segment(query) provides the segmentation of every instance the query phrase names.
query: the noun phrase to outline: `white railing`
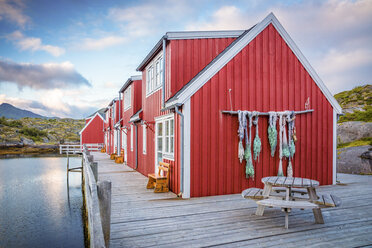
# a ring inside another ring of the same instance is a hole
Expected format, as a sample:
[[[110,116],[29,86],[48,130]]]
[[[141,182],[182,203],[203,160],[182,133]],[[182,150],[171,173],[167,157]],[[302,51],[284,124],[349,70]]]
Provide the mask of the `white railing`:
[[[85,204],[88,220],[89,243],[91,248],[100,248],[109,247],[111,214],[111,182],[107,181],[97,182],[97,163],[93,162],[93,158],[85,148],[82,153],[83,165],[83,184]]]
[[[59,146],[60,150],[60,154],[81,154],[83,149],[83,145],[75,144],[62,144]],[[84,144],[90,152],[91,151],[100,151],[103,147],[104,146],[103,143],[94,143],[90,144]]]

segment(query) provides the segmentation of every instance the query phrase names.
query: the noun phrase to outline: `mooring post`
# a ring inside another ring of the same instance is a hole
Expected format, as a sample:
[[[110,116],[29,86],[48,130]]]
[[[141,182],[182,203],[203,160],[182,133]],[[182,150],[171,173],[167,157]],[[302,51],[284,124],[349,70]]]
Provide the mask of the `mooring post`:
[[[97,162],[93,162],[91,163],[90,164],[90,165],[92,169],[93,174],[94,174],[95,179],[96,183],[98,179],[98,164]]]
[[[97,190],[99,202],[100,211],[102,226],[104,237],[106,247],[109,247],[110,233],[111,211],[111,183],[112,182],[108,181],[97,182]]]

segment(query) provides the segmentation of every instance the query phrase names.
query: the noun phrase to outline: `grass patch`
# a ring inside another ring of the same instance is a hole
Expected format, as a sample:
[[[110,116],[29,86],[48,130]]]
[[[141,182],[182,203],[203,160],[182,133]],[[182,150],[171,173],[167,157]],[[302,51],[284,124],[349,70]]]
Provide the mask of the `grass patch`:
[[[21,121],[19,120],[14,120],[8,119],[10,120],[6,119],[3,115],[0,119],[0,124],[5,125],[3,126],[14,127],[20,128],[24,126],[23,125]]]
[[[33,128],[23,127],[20,131],[19,129],[19,133],[23,134],[28,137],[32,139],[35,142],[41,142],[43,137],[47,136],[47,132],[39,130],[35,128]]]
[[[362,139],[351,142],[338,144],[337,147],[338,148],[343,148],[354,147],[358,146],[371,145],[372,147],[372,137],[368,137],[366,138],[362,138]]]
[[[343,116],[341,116],[338,122],[340,123],[350,121],[357,121],[368,122],[372,122],[372,106],[366,106],[364,107],[365,111],[356,111],[353,113],[347,113]]]

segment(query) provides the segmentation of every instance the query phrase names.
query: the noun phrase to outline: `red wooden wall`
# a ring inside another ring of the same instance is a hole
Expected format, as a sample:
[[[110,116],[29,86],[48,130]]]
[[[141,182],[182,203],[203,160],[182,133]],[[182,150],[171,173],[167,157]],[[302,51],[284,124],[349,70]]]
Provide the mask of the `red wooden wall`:
[[[135,80],[130,84],[131,88],[131,107],[128,109],[124,111],[124,99],[123,99],[121,107],[122,115],[122,120],[123,118],[122,125],[128,126],[127,133],[127,163],[131,168],[135,168],[135,133],[133,133],[133,146],[134,148],[132,152],[131,149],[131,124],[129,123],[130,119],[131,115],[132,116],[142,108],[142,81],[140,80]],[[133,127],[133,132],[135,132],[135,130]]]
[[[332,159],[333,111],[332,107],[320,90],[274,27],[270,25],[202,87],[191,99],[191,197],[237,193],[249,187],[262,187],[261,178],[265,176],[277,175],[279,161],[277,148],[274,158],[271,158],[267,135],[268,117],[261,117],[259,121],[259,133],[262,143],[262,150],[258,162],[254,161],[255,175],[254,180],[245,178],[245,161],[241,165],[237,157],[238,151],[238,120],[237,115],[222,114],[220,110],[231,110],[228,92],[232,88],[232,109],[265,111],[302,110],[308,97],[310,98],[310,106],[315,112],[296,116],[297,142],[293,165],[294,176],[304,177],[319,180],[321,184],[332,184]],[[284,173],[286,174],[287,160],[283,160]],[[256,134],[252,127],[252,136]]]
[[[142,128],[139,124],[138,131],[138,153],[139,157],[138,164],[138,171],[146,176],[150,173],[154,173],[155,165],[155,122],[154,118],[159,116],[166,115],[172,112],[168,111],[161,112],[161,89],[155,92],[147,97],[146,96],[146,70],[144,70],[142,76],[142,101],[143,119],[149,123],[149,127],[147,129],[147,153],[143,154],[143,149]],[[174,120],[175,129],[175,133],[174,137],[175,141],[174,148],[175,153],[174,156],[174,161],[163,160],[171,164],[170,184],[170,190],[178,194],[180,190],[179,181],[180,176],[179,151],[179,139],[177,138],[179,133],[179,118],[176,114]]]
[[[175,40],[169,41],[166,50],[166,80],[165,99],[167,100],[176,93],[209,63],[229,45],[237,38],[211,38],[209,39],[197,39]]]
[[[99,116],[95,116],[95,117],[90,123],[83,131],[81,135],[81,142],[82,144],[93,143],[102,143],[104,142],[103,121]]]

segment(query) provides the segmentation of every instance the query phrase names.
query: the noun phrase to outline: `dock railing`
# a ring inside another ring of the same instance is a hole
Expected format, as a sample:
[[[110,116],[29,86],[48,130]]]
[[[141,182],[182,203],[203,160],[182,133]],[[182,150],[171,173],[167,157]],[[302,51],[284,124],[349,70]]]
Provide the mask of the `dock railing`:
[[[109,247],[110,233],[111,209],[111,181],[97,181],[98,177],[98,166],[97,162],[93,162],[93,157],[88,150],[88,148],[84,145],[82,152],[83,176],[83,183],[85,206],[88,219],[88,230],[90,247],[94,248],[97,247]]]
[[[100,151],[104,146],[104,144],[102,143],[92,143],[88,144],[84,144],[84,145],[76,144],[59,144],[60,154],[81,154],[83,149],[83,146],[85,145],[87,149],[89,151]]]

